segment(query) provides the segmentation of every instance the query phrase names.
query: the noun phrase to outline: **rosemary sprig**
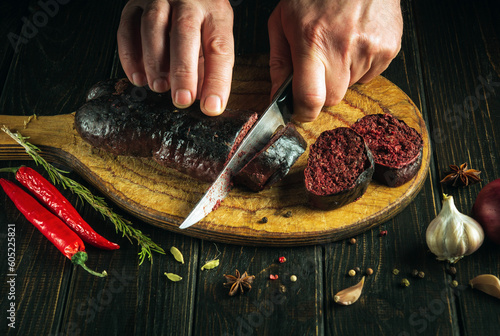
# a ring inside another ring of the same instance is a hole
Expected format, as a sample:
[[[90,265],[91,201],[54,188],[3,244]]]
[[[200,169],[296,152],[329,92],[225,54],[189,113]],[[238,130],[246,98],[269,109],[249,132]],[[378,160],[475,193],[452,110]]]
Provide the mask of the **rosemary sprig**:
[[[106,217],[114,224],[116,232],[119,232],[131,242],[134,238],[142,249],[139,253],[140,264],[142,264],[146,257],[151,261],[152,259],[152,252],[156,252],[165,254],[164,250],[147,236],[142,233],[139,229],[134,228],[132,223],[128,220],[117,214],[109,207],[103,198],[93,195],[89,189],[64,175],[68,172],[53,166],[49,163],[38,153],[40,149],[26,140],[30,137],[25,137],[18,133],[12,133],[6,126],[2,126],[2,130],[23,147],[28,155],[34,160],[37,165],[41,165],[47,172],[53,184],[58,184],[76,194],[81,200],[85,201],[106,218]]]

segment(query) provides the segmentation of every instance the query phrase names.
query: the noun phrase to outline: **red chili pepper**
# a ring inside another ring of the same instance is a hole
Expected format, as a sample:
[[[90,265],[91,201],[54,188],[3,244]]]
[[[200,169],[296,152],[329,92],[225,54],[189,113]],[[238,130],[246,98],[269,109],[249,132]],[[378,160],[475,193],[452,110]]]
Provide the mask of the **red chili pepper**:
[[[88,258],[83,241],[63,222],[59,218],[53,214],[30,195],[12,182],[4,179],[0,179],[0,184],[6,193],[21,213],[47,238],[68,258],[72,261],[73,264],[82,266],[85,270],[94,275],[104,277],[108,274],[104,270],[101,274],[88,268],[85,264]]]
[[[16,173],[16,178],[22,185],[28,189],[37,197],[40,202],[46,206],[61,219],[86,242],[98,248],[109,250],[119,249],[121,247],[118,244],[111,242],[97,233],[80,215],[67,199],[63,196],[55,186],[36,171],[31,168],[22,165],[19,169],[13,168],[2,169],[3,172],[9,170]]]

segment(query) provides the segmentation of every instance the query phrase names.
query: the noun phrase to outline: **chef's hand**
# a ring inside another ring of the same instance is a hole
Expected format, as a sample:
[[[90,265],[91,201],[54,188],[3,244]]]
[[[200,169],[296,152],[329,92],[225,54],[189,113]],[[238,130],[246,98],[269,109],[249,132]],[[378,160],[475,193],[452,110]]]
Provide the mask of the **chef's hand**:
[[[349,86],[357,82],[366,83],[384,71],[400,50],[403,24],[399,0],[282,0],[274,10],[268,22],[270,42],[270,64],[273,95],[293,69],[294,116],[296,120],[305,122],[314,120],[319,114],[322,107],[336,105],[342,100]]]
[[[234,62],[233,17],[232,8],[227,0],[130,0],[123,9],[117,36],[119,55],[123,69],[131,82],[139,87],[147,84],[154,92],[165,92],[171,89],[173,102],[178,108],[189,107],[196,99],[200,99],[201,110],[208,115],[218,115],[224,111],[229,95]]]

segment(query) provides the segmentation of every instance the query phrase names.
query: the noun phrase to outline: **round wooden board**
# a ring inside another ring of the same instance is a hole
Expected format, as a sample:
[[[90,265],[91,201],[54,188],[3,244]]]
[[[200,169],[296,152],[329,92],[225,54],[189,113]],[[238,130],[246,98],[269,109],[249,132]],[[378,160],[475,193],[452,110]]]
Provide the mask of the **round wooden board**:
[[[291,246],[323,243],[350,237],[386,221],[403,209],[412,201],[423,185],[429,168],[430,149],[428,133],[422,115],[409,97],[396,86],[380,76],[367,84],[355,85],[349,89],[343,101],[335,107],[325,108],[315,122],[296,125],[310,146],[322,131],[342,126],[348,126],[366,114],[389,112],[397,118],[402,120],[422,134],[424,142],[422,166],[415,178],[404,185],[396,188],[390,188],[373,181],[363,196],[355,202],[333,211],[316,210],[308,206],[303,183],[303,170],[306,164],[309,151],[307,150],[284,179],[272,188],[256,193],[235,187],[218,209],[210,214],[202,221],[186,230],[177,228],[209,186],[174,170],[160,166],[151,160],[117,156],[93,148],[82,140],[72,127],[73,114],[39,118],[31,121],[25,129],[18,128],[23,135],[30,136],[30,141],[42,147],[45,154],[50,158],[61,161],[73,168],[93,184],[115,203],[146,222],[164,229],[208,240],[245,245]],[[268,102],[269,83],[266,79],[245,81],[245,72],[240,72],[234,83],[229,107],[262,110]],[[1,146],[0,159],[13,158],[8,153],[12,146]],[[260,222],[264,216],[268,219],[267,223]],[[7,141],[0,137],[0,144]],[[291,218],[283,215],[291,212]]]

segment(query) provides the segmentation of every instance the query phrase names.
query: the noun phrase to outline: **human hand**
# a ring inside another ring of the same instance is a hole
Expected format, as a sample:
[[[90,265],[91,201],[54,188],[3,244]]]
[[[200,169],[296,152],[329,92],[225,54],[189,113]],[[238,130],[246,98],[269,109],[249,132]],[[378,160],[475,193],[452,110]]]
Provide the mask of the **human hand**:
[[[130,0],[123,9],[120,23],[117,34],[118,50],[122,66],[127,76],[132,83],[138,86],[148,85],[154,92],[165,92],[171,89],[173,102],[178,108],[189,107],[196,99],[200,99],[201,110],[208,115],[218,115],[224,111],[229,95],[234,62],[233,17],[232,8],[227,0]]]
[[[304,122],[313,121],[319,114],[323,105],[332,106],[338,104],[344,96],[348,87],[357,82],[366,83],[384,71],[400,50],[403,24],[399,0],[327,0],[323,1],[305,0],[282,0],[273,11],[268,22],[270,45],[270,68],[272,84],[271,97],[287,77],[293,71],[294,119]]]

